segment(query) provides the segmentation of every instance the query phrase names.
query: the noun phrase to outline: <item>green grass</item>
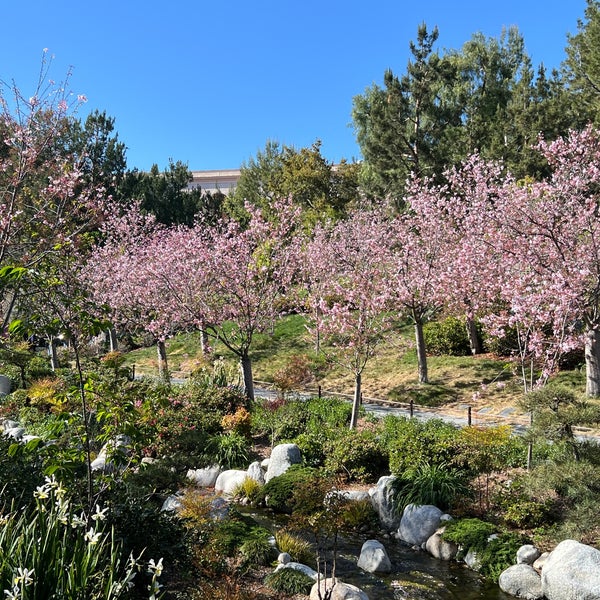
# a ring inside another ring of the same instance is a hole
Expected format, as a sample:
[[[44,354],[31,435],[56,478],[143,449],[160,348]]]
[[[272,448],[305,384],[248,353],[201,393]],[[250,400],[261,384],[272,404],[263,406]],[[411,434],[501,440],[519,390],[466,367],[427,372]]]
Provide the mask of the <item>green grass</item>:
[[[489,355],[475,356],[428,356],[429,384],[418,383],[416,353],[413,347],[413,327],[408,325],[393,332],[375,357],[369,361],[362,377],[364,397],[405,402],[412,400],[419,405],[434,407],[465,404],[487,406],[497,411],[507,406],[513,406],[523,393],[522,384],[509,360],[500,360]],[[294,356],[306,356],[315,378],[311,387],[321,386],[324,392],[353,394],[353,376],[339,366],[328,364],[323,355],[315,355],[315,340],[307,330],[304,316],[291,315],[280,319],[271,332],[256,334],[251,351],[254,379],[271,383],[278,370],[285,369]],[[201,355],[198,333],[184,333],[167,341],[169,368],[172,373],[184,376],[206,362]],[[156,347],[135,350],[127,355],[127,364],[136,364],[136,372],[155,376],[157,367]],[[560,372],[555,380],[577,391],[584,391],[585,373],[579,370]],[[223,357],[234,372],[237,368],[237,358],[221,344],[212,342],[215,356]]]

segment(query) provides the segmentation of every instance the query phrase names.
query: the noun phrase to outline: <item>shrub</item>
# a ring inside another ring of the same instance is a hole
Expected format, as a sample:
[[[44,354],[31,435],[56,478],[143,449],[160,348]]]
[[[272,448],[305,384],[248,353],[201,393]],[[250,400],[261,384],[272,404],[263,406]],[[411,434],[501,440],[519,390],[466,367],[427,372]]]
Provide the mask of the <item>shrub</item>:
[[[490,540],[484,548],[478,552],[478,557],[481,565],[479,571],[481,574],[497,583],[499,577],[502,572],[515,563],[517,551],[521,546],[531,542],[527,538],[517,533],[502,533]]]
[[[232,469],[247,466],[250,448],[250,444],[247,438],[235,432],[225,434],[220,434],[213,437],[209,443],[209,451],[214,460],[213,462],[220,465],[224,469]]]
[[[246,477],[242,482],[235,486],[232,494],[234,498],[240,501],[248,500],[251,504],[256,504],[258,498],[260,494],[262,486],[258,481],[250,477]]]
[[[467,518],[465,519],[459,519],[447,522],[445,528],[442,538],[452,542],[463,548],[465,553],[470,549],[477,551],[483,550],[487,544],[489,536],[496,532],[496,527],[492,524],[476,518]]]
[[[342,509],[342,527],[345,529],[354,530],[371,529],[377,527],[379,523],[379,518],[369,498],[362,500],[349,500]]]
[[[367,481],[375,479],[388,470],[388,458],[374,433],[368,430],[344,429],[337,432],[335,436],[325,442],[324,447],[325,462],[324,467],[327,473],[333,475],[342,475],[350,481]]]
[[[307,596],[315,582],[311,577],[297,570],[290,568],[283,568],[269,574],[265,579],[265,584],[273,590],[289,595],[301,594]]]
[[[316,470],[311,468],[293,465],[283,474],[269,480],[263,487],[259,496],[259,501],[264,502],[270,508],[278,512],[292,512],[294,508],[294,495],[295,489],[306,482],[319,477]]]
[[[425,324],[423,328],[423,332],[427,349],[431,354],[436,355],[466,356],[471,354],[470,344],[467,334],[465,322],[455,317],[449,317],[441,321],[435,321]]]
[[[252,566],[256,565],[261,566],[268,565],[275,557],[275,550],[270,541],[270,533],[266,530],[261,530],[252,533],[239,547],[240,554],[242,555],[245,565]]]
[[[310,543],[301,537],[283,529],[275,531],[276,545],[280,552],[285,552],[289,554],[294,561],[307,565],[313,565],[315,561],[315,553]]]
[[[251,432],[251,415],[245,407],[239,407],[234,414],[226,414],[222,419],[221,423],[224,430],[229,433],[235,433],[245,437],[249,437]]]

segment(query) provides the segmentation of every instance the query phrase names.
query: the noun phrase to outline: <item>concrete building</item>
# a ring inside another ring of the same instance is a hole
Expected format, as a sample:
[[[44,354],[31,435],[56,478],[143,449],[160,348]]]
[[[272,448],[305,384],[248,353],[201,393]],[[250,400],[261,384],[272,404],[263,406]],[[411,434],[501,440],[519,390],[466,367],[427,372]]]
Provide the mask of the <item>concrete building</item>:
[[[191,190],[200,188],[205,192],[214,193],[218,191],[226,195],[234,190],[240,177],[240,169],[230,169],[228,170],[218,170],[192,171],[193,181],[189,183],[187,189]]]

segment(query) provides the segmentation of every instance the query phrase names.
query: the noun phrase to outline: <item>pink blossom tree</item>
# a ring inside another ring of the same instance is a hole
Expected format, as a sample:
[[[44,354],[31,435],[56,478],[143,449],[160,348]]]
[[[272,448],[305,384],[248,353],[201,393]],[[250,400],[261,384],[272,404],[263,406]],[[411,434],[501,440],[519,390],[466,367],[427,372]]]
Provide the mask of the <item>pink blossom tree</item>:
[[[305,247],[304,272],[309,292],[308,302],[313,309],[313,326],[322,338],[323,343],[320,347],[329,359],[351,373],[354,378],[354,395],[350,429],[356,427],[361,399],[362,374],[369,360],[376,355],[378,347],[391,327],[390,313],[386,309],[389,293],[386,277],[387,246],[390,234],[389,222],[381,210],[356,210],[345,220],[333,224],[317,225],[312,238]]]

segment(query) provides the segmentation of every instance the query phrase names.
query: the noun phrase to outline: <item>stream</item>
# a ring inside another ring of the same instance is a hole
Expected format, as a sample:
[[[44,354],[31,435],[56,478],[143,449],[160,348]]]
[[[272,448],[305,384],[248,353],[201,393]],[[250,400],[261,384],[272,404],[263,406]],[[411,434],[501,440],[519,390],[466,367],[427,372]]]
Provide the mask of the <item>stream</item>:
[[[384,544],[392,565],[392,572],[388,574],[372,574],[363,571],[356,566],[362,545],[372,534],[357,534],[338,538],[338,555],[336,565],[336,576],[341,580],[359,587],[373,600],[511,600],[512,597],[502,592],[497,585],[485,580],[478,574],[461,563],[441,561],[434,558],[425,552],[416,551],[392,539],[379,540]],[[256,520],[262,526],[273,532],[285,522],[285,517],[273,513],[267,510],[240,507],[242,512]]]

